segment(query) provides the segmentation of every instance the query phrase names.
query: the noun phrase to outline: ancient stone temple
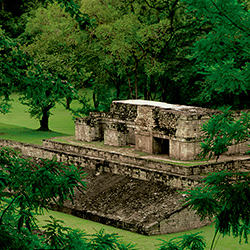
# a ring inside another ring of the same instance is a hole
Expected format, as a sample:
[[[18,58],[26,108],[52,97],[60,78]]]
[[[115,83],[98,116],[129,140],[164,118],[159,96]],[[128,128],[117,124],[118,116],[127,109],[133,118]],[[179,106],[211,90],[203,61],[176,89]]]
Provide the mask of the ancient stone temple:
[[[124,146],[129,145],[133,146],[136,150],[153,154],[164,154],[173,159],[188,160],[194,160],[200,152],[200,147],[201,125],[209,119],[216,111],[214,110],[197,107],[181,105],[177,105],[154,101],[136,100],[124,100],[122,101],[113,101],[111,105],[110,112],[106,113],[101,112],[91,113],[89,117],[79,118],[76,119],[75,134],[76,140],[88,142],[98,140],[104,140],[104,144],[114,146]],[[237,146],[237,148],[231,148],[228,152],[240,152],[245,150],[244,146]]]

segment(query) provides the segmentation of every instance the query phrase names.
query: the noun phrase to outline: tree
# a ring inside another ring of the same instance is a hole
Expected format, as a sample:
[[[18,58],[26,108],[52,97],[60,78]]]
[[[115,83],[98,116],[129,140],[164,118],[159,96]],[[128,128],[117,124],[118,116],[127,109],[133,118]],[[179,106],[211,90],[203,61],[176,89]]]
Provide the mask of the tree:
[[[87,50],[83,54],[86,61],[86,67],[93,73],[91,85],[98,91],[98,86],[101,81],[102,86],[111,86],[107,88],[116,90],[116,98],[134,98],[155,99],[172,102],[183,103],[190,100],[190,97],[184,97],[184,92],[187,93],[188,85],[191,73],[191,62],[185,58],[189,46],[194,41],[199,34],[196,30],[192,29],[192,23],[195,22],[191,15],[184,14],[185,6],[178,1],[141,1],[104,1],[92,0],[94,1],[83,2],[81,6],[81,11],[88,14],[90,18],[95,17],[98,22],[98,26],[93,29],[91,28],[84,31],[88,35],[86,45]],[[96,95],[103,94],[100,90]],[[189,91],[191,96],[195,91]]]
[[[191,58],[195,60],[195,68],[204,75],[205,81],[198,82],[202,90],[198,100],[201,104],[213,107],[219,107],[224,105],[231,106],[235,109],[243,109],[249,107],[250,75],[250,64],[249,60],[250,40],[250,15],[248,8],[247,1],[241,4],[234,0],[200,0],[196,1],[190,0],[184,0],[189,11],[198,18],[202,20],[199,27],[209,26],[211,30],[198,41],[194,45],[192,49]]]
[[[83,45],[82,46],[83,35],[77,24],[77,22],[57,4],[48,4],[46,8],[42,7],[38,8],[31,13],[27,20],[25,31],[18,39],[22,39],[22,43],[26,43],[21,48],[39,63],[44,70],[54,75],[58,75],[63,80],[69,81],[77,89],[83,87],[83,83],[90,77],[91,73],[87,73],[84,67],[81,56],[81,51],[85,49]]]
[[[21,102],[30,106],[29,110],[32,116],[36,117],[40,122],[40,130],[49,130],[48,121],[51,110],[55,105],[57,103],[62,103],[62,100],[66,98],[69,102],[76,96],[76,92],[70,83],[64,79],[60,79],[56,74],[51,74],[42,69],[34,60],[31,56],[21,50],[17,42],[6,35],[0,30],[0,53],[1,51],[0,60],[1,67],[0,74],[0,83],[1,89],[0,96],[1,100],[0,112],[5,113],[9,111],[10,105],[10,95],[14,90],[21,94]],[[80,13],[79,8],[74,2],[62,1],[57,0],[65,7],[65,11],[70,13],[70,15],[76,19],[82,29],[84,27],[88,24],[88,19],[86,15]],[[2,9],[5,9],[6,2],[2,0]],[[29,9],[30,5],[26,3],[24,5]],[[22,4],[22,1],[18,1],[18,6]],[[41,82],[45,83],[41,86]]]
[[[49,118],[51,114],[51,109],[55,107],[58,103],[66,106],[65,98],[72,100],[76,97],[77,93],[76,91],[70,83],[61,79],[57,77],[54,77],[50,74],[44,74],[43,70],[37,65],[38,70],[32,71],[28,71],[29,77],[25,78],[25,82],[23,86],[19,85],[18,89],[20,96],[19,100],[23,104],[28,106],[29,108],[28,110],[31,116],[39,120],[40,124],[39,130],[45,131],[49,131]]]
[[[20,158],[17,152],[7,148],[0,149],[0,187],[1,211],[0,215],[1,247],[5,244],[11,248],[6,247],[5,249],[25,249],[34,249],[28,247],[40,244],[38,239],[32,237],[32,231],[36,226],[34,218],[34,212],[42,211],[42,209],[48,209],[51,203],[54,202],[61,204],[68,199],[72,200],[74,195],[74,188],[77,188],[79,191],[84,192],[86,188],[86,183],[82,180],[85,174],[82,170],[78,170],[72,165],[68,166],[62,163],[58,163],[55,159],[51,161],[49,160],[41,160],[35,163],[28,159]],[[20,240],[19,245],[15,247],[16,239]],[[11,237],[13,241],[8,241]]]
[[[1,66],[0,73],[1,74],[0,83],[1,89],[0,96],[2,100],[0,112],[4,113],[8,112],[10,107],[9,102],[11,93],[15,91],[20,94],[19,100],[24,104],[29,106],[29,113],[40,121],[40,130],[49,130],[49,117],[51,113],[51,109],[58,103],[65,104],[65,98],[73,99],[76,97],[77,93],[71,84],[67,81],[62,80],[56,76],[48,73],[43,70],[38,63],[37,64],[30,55],[22,51],[17,43],[5,36],[3,32],[0,35],[0,52],[1,50],[0,61]]]

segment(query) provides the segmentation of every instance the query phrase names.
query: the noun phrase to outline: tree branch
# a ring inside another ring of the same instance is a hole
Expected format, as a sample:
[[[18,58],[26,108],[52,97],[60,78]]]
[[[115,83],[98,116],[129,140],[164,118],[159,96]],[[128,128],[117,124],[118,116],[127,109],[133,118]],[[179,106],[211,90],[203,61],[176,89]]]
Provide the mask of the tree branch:
[[[247,34],[247,36],[250,36],[250,33],[246,32],[248,31],[244,29],[237,24],[227,15],[221,10],[220,9],[216,3],[212,0],[210,0],[215,7],[219,12],[221,14],[227,19],[237,28]]]

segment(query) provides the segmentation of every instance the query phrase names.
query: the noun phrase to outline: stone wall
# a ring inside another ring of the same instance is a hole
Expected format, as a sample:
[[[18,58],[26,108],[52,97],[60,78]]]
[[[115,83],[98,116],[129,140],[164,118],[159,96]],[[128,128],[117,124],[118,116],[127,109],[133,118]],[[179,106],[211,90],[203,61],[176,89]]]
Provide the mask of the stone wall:
[[[104,144],[108,145],[117,146],[135,145],[136,150],[149,153],[158,154],[166,154],[175,159],[188,160],[192,160],[196,158],[200,150],[199,140],[201,125],[208,120],[210,115],[216,111],[201,108],[178,105],[174,105],[165,103],[139,100],[129,100],[125,101],[113,101],[109,112],[104,115],[100,113],[91,113],[89,117],[76,119],[76,140],[91,141],[104,139]],[[104,137],[100,130],[101,127],[104,131]]]
[[[75,130],[75,134],[76,140],[82,141],[80,140],[82,140],[90,142],[91,141],[99,140],[103,140],[104,136],[105,122],[104,124],[103,120],[105,117],[106,113],[101,113],[95,112],[97,113],[90,113],[90,117],[80,118],[76,118],[75,123],[76,123]]]
[[[177,211],[168,218],[164,219],[158,223],[159,232],[155,234],[167,234],[180,232],[179,229],[182,228],[182,231],[188,231],[195,228],[199,228],[209,224],[211,223],[207,218],[203,221],[201,221],[199,217],[196,215],[195,211],[187,209],[182,209],[178,211]],[[151,231],[153,231],[152,228]]]
[[[76,119],[76,140],[88,141],[100,140],[104,140],[104,144],[114,146],[118,146],[135,145],[136,150],[153,154],[165,154],[174,159],[187,160],[196,160],[201,150],[200,144],[201,128],[204,123],[214,114],[218,112],[214,110],[196,107],[180,105],[175,105],[166,103],[140,100],[127,100],[123,101],[112,101],[110,112],[106,113],[91,113],[89,117]],[[245,142],[231,146],[226,154],[242,154],[248,151],[248,143]]]
[[[108,173],[101,173],[96,175],[89,170],[86,180],[89,186],[85,194],[76,193],[73,207],[68,201],[62,208],[56,207],[59,211],[66,212],[70,214],[120,228],[147,235],[153,235],[177,232],[181,231],[188,230],[206,225],[210,222],[207,220],[201,222],[198,216],[193,212],[182,206],[183,202],[179,201],[184,197],[174,189],[169,187],[162,183],[144,181],[119,175],[115,175]]]
[[[5,147],[11,147],[16,149],[23,153],[26,156],[51,159],[55,156],[58,161],[69,162],[81,167],[87,166],[97,171],[129,176],[129,177],[151,181],[162,182],[170,186],[181,189],[192,186],[197,184],[202,175],[211,172],[220,171],[226,169],[239,169],[243,164],[248,163],[249,159],[241,160],[233,160],[221,162],[205,163],[201,165],[186,166],[184,165],[173,164],[166,162],[130,156],[129,155],[92,148],[53,141],[51,140],[44,140],[43,146],[36,145],[0,139],[0,146]]]
[[[208,220],[202,221],[191,211],[184,207],[180,201],[182,197],[176,190],[189,188],[198,184],[202,174],[214,171],[220,171],[224,169],[234,169],[241,168],[243,164],[248,162],[249,159],[234,161],[228,161],[197,166],[183,166],[136,157],[98,149],[48,140],[44,140],[43,146],[17,142],[0,139],[0,147],[11,147],[20,151],[26,156],[37,158],[46,158],[51,159],[55,157],[60,161],[71,163],[83,169],[88,173],[86,181],[88,189],[85,195],[76,192],[74,205],[66,202],[64,206],[56,209],[60,211],[65,212],[84,218],[147,235],[164,234],[182,231],[200,227],[209,224]]]
[[[198,182],[197,178],[193,178],[182,174],[177,174],[177,172],[182,173],[187,173],[193,169],[191,168],[183,168],[177,165],[172,166],[167,164],[158,163],[154,161],[146,160],[140,160],[135,158],[134,163],[139,163],[139,165],[135,165],[131,163],[126,162],[127,159],[132,161],[134,157],[130,157],[123,155],[119,156],[118,154],[105,152],[100,150],[84,149],[81,152],[81,147],[73,146],[68,144],[58,143],[54,143],[54,148],[48,147],[48,141],[45,143],[46,147],[30,144],[22,143],[6,140],[0,140],[0,146],[5,147],[11,147],[20,151],[24,155],[30,157],[45,158],[52,159],[56,157],[58,161],[70,163],[80,167],[88,167],[95,170],[97,173],[104,172],[127,176],[138,179],[156,182],[162,182],[167,185],[181,189],[196,185]],[[170,171],[163,170],[164,164]],[[143,167],[143,163],[148,164]],[[85,150],[86,154],[83,153]]]
[[[126,146],[128,141],[128,137],[129,131],[126,123],[112,122],[114,123],[107,123],[106,126],[104,133],[104,144],[114,146],[118,146],[116,147]]]
[[[45,148],[59,150],[66,152],[72,152],[86,156],[96,157],[94,158],[109,160],[120,163],[124,163],[135,166],[140,167],[148,168],[150,170],[160,171],[174,174],[184,176],[201,175],[222,170],[227,169],[231,170],[240,168],[244,164],[249,162],[250,157],[243,160],[240,159],[236,160],[228,160],[221,162],[205,162],[200,165],[182,165],[174,164],[169,162],[159,161],[137,157],[132,156],[107,150],[103,150],[91,147],[84,146],[80,145],[76,145],[54,141],[47,139],[43,141],[43,145]]]

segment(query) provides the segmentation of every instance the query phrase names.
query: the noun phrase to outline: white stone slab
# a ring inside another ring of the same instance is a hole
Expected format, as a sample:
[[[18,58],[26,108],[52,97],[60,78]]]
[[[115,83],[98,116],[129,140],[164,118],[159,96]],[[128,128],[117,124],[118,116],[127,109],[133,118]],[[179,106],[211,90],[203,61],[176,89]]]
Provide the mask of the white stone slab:
[[[113,101],[113,103],[121,103],[135,105],[145,105],[149,106],[158,107],[165,109],[179,110],[186,109],[193,109],[194,112],[197,108],[198,107],[191,106],[181,105],[165,103],[165,102],[152,101],[146,100],[141,100],[135,99],[137,100],[123,100]]]

